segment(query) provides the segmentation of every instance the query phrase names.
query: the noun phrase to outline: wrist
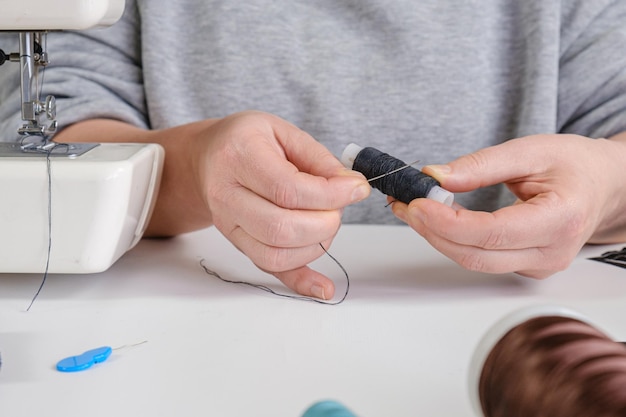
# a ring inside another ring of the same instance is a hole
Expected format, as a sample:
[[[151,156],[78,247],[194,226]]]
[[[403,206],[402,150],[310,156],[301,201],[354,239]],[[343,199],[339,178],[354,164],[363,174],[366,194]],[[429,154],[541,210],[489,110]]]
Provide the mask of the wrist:
[[[165,149],[165,157],[159,195],[150,223],[146,231],[146,236],[171,236],[210,226],[212,222],[211,214],[207,206],[198,177],[198,167],[203,154],[197,145],[204,137],[203,132],[215,122],[215,120],[204,120],[197,122],[160,130],[147,130],[120,121],[107,119],[93,119],[76,123],[62,130],[54,139],[58,142],[132,143],[157,143]]]
[[[606,166],[601,166],[598,168],[607,174],[602,177],[606,179],[606,198],[602,201],[597,202],[597,204],[602,204],[600,220],[594,232],[590,238],[588,243],[601,244],[606,244],[626,241],[626,175],[624,175],[624,162],[626,159],[626,132],[609,139],[597,139],[599,145],[603,150],[604,158],[601,159],[607,162]]]

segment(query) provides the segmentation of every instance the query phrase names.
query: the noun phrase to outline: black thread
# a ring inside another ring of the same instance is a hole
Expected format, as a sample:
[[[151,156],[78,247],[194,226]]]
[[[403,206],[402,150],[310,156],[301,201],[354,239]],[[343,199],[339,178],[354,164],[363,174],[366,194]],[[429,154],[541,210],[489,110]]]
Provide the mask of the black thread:
[[[588,258],[588,259],[609,264],[623,268],[626,268],[626,247],[625,247],[618,251],[611,251],[603,253],[601,256]]]
[[[385,194],[394,198],[407,204],[417,198],[425,198],[434,186],[439,186],[440,184],[437,180],[430,176],[396,158],[371,147],[365,147],[355,157],[352,169],[361,172],[365,177],[369,179],[371,185]]]
[[[46,151],[46,158],[48,189],[48,244],[46,260],[46,264],[44,274],[40,286],[35,294],[26,310],[26,311],[30,311],[30,309],[38,297],[44,286],[46,282],[48,274],[50,259],[51,255],[52,239],[52,191],[51,168],[51,153],[53,148],[51,148]]]
[[[341,263],[324,248],[324,246],[320,243],[319,245],[325,253],[328,256],[338,265],[343,272],[346,278],[346,289],[341,299],[337,301],[326,301],[306,296],[302,296],[280,293],[262,284],[256,284],[245,281],[231,280],[224,278],[214,271],[208,268],[205,264],[205,259],[200,260],[200,264],[206,273],[228,283],[248,286],[265,291],[274,295],[291,299],[314,302],[319,304],[332,305],[337,305],[342,303],[347,297],[350,287],[350,281],[348,273]]]

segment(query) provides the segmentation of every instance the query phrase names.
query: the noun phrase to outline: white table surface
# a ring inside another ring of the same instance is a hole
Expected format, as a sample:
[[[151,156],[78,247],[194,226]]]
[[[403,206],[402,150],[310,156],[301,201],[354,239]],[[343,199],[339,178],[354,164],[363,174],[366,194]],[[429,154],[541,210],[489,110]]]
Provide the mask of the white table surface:
[[[287,291],[273,278],[259,271],[213,228],[167,240],[144,240],[105,273],[90,275],[52,275],[29,313],[25,311],[41,280],[41,275],[0,275],[0,417],[41,416],[141,416],[298,417],[314,401],[336,398],[361,417],[446,416],[471,416],[467,372],[474,347],[487,329],[512,310],[537,304],[554,304],[572,308],[591,318],[615,339],[626,340],[626,270],[585,259],[624,245],[585,247],[569,269],[541,282],[513,275],[489,275],[465,271],[430,247],[422,238],[404,226],[343,226],[330,250],[350,274],[351,290],[345,303],[334,307],[277,297],[253,288],[224,283],[205,273],[198,263],[203,257],[210,268],[228,278],[268,284],[277,290]],[[142,345],[116,350],[108,361],[83,372],[61,373],[55,370],[56,361],[104,345],[116,347],[144,341]],[[335,279],[339,295],[345,287],[343,272],[325,256],[312,265]]]

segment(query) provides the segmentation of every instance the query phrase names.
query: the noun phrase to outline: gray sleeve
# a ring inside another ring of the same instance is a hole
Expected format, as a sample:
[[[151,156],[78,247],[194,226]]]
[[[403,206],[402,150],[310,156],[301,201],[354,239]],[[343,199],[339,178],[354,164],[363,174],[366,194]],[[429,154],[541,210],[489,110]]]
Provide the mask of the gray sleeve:
[[[588,1],[570,2],[570,8],[564,10],[561,38],[561,46],[558,118],[560,131],[567,133],[574,133],[592,137],[608,137],[626,130],[626,37],[626,2],[622,0]]]
[[[127,1],[126,9],[123,18],[110,28],[96,29],[80,32],[52,32],[47,35],[47,49],[51,65],[38,75],[42,85],[41,92],[42,99],[49,95],[54,95],[57,100],[57,117],[60,129],[78,121],[95,118],[106,118],[120,120],[143,128],[148,126],[142,76],[138,17],[134,1]],[[21,124],[19,84],[19,63],[7,63],[0,68],[0,140],[12,140],[17,138],[16,130]],[[16,34],[2,34],[0,45],[6,52],[17,50],[18,42]]]

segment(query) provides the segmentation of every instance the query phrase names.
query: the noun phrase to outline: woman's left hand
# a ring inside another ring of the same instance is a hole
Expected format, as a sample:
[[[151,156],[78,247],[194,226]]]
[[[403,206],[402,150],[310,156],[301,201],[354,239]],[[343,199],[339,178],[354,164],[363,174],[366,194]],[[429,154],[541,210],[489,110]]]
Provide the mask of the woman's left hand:
[[[524,276],[543,278],[567,267],[586,242],[599,243],[626,241],[626,141],[623,135],[612,140],[587,138],[573,135],[537,135],[512,140],[462,157],[446,165],[428,166],[422,170],[441,182],[442,187],[454,192],[464,192],[503,182],[518,198],[516,203],[491,213],[468,210],[460,207],[451,208],[429,199],[416,199],[408,205],[397,201],[393,205],[393,213],[407,223],[441,252],[467,269],[491,273],[516,272]]]

